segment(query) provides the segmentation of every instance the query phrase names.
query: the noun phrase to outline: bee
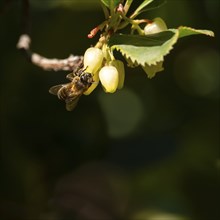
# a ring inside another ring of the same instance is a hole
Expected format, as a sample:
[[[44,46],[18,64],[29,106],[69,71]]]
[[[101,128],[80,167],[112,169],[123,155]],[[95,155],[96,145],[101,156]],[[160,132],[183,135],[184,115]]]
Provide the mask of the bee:
[[[71,73],[66,76],[66,78],[70,80],[72,82],[69,83],[57,85],[54,86],[49,89],[49,92],[54,95],[57,95],[60,100],[64,100],[66,104],[66,110],[68,111],[72,111],[76,106],[82,94],[92,85],[93,81],[92,74],[84,71],[86,70],[81,68],[75,72]]]

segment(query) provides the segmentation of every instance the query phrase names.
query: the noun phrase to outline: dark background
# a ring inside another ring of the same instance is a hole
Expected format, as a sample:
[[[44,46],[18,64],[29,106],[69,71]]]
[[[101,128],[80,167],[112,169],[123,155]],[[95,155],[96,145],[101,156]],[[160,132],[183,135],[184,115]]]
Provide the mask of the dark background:
[[[21,1],[17,0],[11,1],[3,8],[5,1],[0,0],[1,13],[0,15],[1,113],[1,176],[0,219],[33,220],[113,220],[120,219],[143,220],[217,220],[219,216],[219,171],[220,167],[219,148],[219,96],[220,81],[219,14],[220,2],[216,0],[167,0],[167,4],[161,8],[147,13],[142,16],[150,19],[160,16],[165,20],[169,28],[175,28],[181,25],[202,29],[208,29],[215,32],[215,39],[202,35],[198,35],[180,39],[169,55],[165,57],[165,70],[149,81],[142,68],[132,69],[126,68],[125,88],[113,94],[105,94],[100,85],[90,96],[83,96],[74,112],[67,112],[63,103],[47,92],[51,86],[65,82],[65,72],[47,72],[29,63],[15,47],[22,29],[21,16]],[[31,26],[32,50],[49,58],[65,58],[72,54],[83,55],[85,50],[97,42],[97,37],[88,40],[87,35],[97,24],[101,23],[104,17],[98,1],[31,0]]]

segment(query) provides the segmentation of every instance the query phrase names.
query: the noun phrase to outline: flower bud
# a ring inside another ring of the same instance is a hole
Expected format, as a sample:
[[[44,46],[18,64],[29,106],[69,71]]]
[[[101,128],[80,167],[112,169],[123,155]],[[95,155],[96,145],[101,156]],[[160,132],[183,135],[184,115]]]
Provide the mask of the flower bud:
[[[84,68],[86,68],[86,71],[90,73],[95,73],[101,68],[103,59],[103,53],[101,49],[93,47],[87,49],[84,55]]]
[[[119,80],[119,74],[117,68],[113,66],[104,66],[99,72],[99,78],[105,91],[105,92],[110,93],[114,93],[116,90],[118,86]]]
[[[119,75],[119,80],[117,89],[119,89],[123,88],[125,76],[124,63],[122,61],[118,60],[114,60],[110,62],[110,65],[114,66],[117,70]]]
[[[158,17],[159,18],[155,18],[152,23],[147,24],[144,29],[144,31],[145,35],[158,33],[164,31],[168,30],[167,29],[167,27],[165,23],[162,19]]]

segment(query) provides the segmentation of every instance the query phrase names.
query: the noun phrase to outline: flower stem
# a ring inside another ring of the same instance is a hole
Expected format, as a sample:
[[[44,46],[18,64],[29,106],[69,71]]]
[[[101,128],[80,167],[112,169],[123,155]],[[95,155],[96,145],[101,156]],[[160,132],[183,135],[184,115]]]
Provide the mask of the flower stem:
[[[133,1],[134,0],[127,0],[124,6],[124,10],[126,15],[127,13],[128,12],[131,5]]]

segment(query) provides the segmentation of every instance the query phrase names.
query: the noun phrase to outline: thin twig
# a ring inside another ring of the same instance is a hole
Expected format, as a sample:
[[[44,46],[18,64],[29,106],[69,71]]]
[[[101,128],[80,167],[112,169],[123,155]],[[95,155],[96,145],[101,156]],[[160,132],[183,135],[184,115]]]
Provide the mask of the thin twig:
[[[35,65],[45,70],[50,70],[57,71],[61,70],[66,71],[72,71],[78,67],[79,66],[80,66],[83,60],[83,56],[76,56],[70,55],[68,58],[64,59],[56,59],[58,58],[49,59],[31,51],[30,48],[31,39],[28,35],[24,34],[22,35],[21,35],[17,44],[17,48],[22,51],[23,51],[29,61],[31,62]]]
[[[29,37],[30,27],[30,5],[29,0],[23,0],[22,11],[22,26],[23,32],[19,38],[17,45],[17,48],[22,51],[28,60],[35,65],[45,70],[49,70],[58,71],[60,70],[65,71],[73,71],[79,67],[82,64],[83,60],[83,56],[76,56],[70,55],[68,58],[64,59],[60,59],[54,58],[50,59],[36,53],[32,52],[30,48],[31,40],[30,35]]]

